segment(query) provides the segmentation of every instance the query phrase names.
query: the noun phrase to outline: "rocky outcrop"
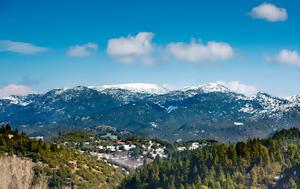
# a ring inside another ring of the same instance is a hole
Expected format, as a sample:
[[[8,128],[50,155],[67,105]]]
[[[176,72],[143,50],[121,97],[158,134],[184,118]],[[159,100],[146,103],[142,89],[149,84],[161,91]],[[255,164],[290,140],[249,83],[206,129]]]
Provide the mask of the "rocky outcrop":
[[[32,187],[33,171],[34,163],[29,159],[22,159],[18,157],[14,156],[0,156],[0,188],[3,189],[41,189],[46,188],[47,185],[45,183],[41,182],[33,186]]]

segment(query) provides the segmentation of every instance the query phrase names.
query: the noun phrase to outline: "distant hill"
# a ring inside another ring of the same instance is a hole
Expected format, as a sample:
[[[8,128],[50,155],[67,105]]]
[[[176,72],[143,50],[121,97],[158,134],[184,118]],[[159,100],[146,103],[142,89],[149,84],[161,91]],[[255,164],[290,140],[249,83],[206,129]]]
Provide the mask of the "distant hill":
[[[44,94],[34,94],[26,96],[12,96],[0,100],[0,122],[8,122],[16,128],[23,131],[32,136],[42,135],[45,137],[49,137],[59,132],[70,131],[78,129],[86,129],[100,125],[109,126],[152,138],[157,137],[161,139],[171,141],[197,139],[213,139],[221,141],[237,141],[255,137],[267,137],[278,129],[294,127],[300,128],[300,96],[294,96],[287,98],[275,97],[261,91],[254,96],[249,97],[230,90],[224,86],[216,83],[211,83],[206,85],[202,85],[178,90],[170,90],[153,84],[133,84],[93,87],[80,86],[71,88],[59,89],[54,89]]]

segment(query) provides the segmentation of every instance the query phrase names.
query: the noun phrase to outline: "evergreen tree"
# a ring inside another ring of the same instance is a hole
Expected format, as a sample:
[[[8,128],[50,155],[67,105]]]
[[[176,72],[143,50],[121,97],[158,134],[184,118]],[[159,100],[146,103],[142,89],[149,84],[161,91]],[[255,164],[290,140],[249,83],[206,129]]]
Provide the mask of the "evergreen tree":
[[[290,178],[288,183],[289,189],[298,189],[298,187],[294,179],[292,178]]]

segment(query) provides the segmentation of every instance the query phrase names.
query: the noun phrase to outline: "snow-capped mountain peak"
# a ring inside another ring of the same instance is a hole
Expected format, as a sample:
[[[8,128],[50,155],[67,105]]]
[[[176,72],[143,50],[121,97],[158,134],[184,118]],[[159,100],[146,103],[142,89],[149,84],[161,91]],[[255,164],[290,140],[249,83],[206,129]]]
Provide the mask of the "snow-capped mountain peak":
[[[185,88],[186,91],[191,90],[201,90],[205,92],[230,92],[230,89],[229,89],[223,85],[217,82],[215,83],[210,83],[202,85],[195,86],[191,87]]]
[[[266,93],[262,92],[258,92],[255,99],[257,100],[263,105],[267,107],[269,107],[276,108],[274,107],[279,106],[282,101],[283,100],[276,97],[273,97],[270,95]]]
[[[275,129],[299,126],[300,114],[300,101],[296,101],[297,96],[286,99],[270,95],[266,93],[260,92],[253,97],[248,97],[229,89],[220,83],[212,83],[172,91],[154,84],[132,83],[133,84],[110,85],[106,85],[98,87],[89,87],[81,86],[66,88],[54,89],[43,94],[35,94],[24,96],[11,96],[5,99],[0,99],[0,122],[10,122],[17,127],[33,133],[42,131],[46,133],[53,128],[60,127],[64,129],[68,126],[88,127],[92,124],[107,124],[117,127],[137,131],[150,136],[161,136],[162,132],[169,131],[162,136],[172,139],[177,136],[184,136],[189,139],[192,137],[198,138],[202,136],[200,133],[204,128],[207,133],[211,134],[215,130],[209,128],[221,128],[219,137],[224,134],[239,131],[246,129],[244,135],[257,137],[255,131],[261,131],[269,128],[269,133]],[[150,122],[151,128],[146,127]]]
[[[98,91],[102,91],[110,89],[120,89],[127,90],[132,92],[141,93],[159,94],[164,94],[169,92],[170,90],[166,88],[155,84],[139,83],[129,83],[127,84],[109,85],[104,85],[97,87],[94,88],[98,90]]]
[[[289,101],[290,102],[298,102],[299,104],[300,100],[300,96],[298,95],[292,95],[294,96],[290,96],[283,98]]]

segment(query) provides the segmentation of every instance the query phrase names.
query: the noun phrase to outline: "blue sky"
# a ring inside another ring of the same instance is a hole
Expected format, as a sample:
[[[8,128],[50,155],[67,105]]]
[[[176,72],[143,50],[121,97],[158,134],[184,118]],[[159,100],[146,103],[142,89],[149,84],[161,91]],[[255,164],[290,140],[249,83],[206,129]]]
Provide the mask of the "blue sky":
[[[29,92],[43,92],[47,90],[66,86],[114,84],[138,82],[153,83],[178,88],[187,86],[219,81],[232,88],[249,94],[258,91],[265,91],[275,95],[282,96],[300,94],[300,12],[300,2],[296,0],[274,1],[210,0],[196,1],[176,0],[172,1],[162,0],[126,0],[80,1],[0,0],[0,97],[11,94],[25,94]]]

